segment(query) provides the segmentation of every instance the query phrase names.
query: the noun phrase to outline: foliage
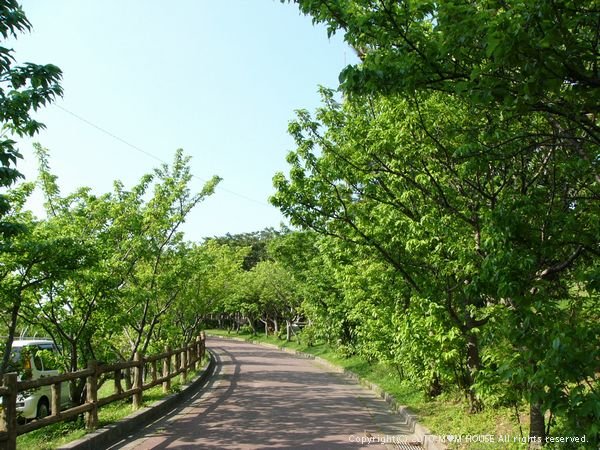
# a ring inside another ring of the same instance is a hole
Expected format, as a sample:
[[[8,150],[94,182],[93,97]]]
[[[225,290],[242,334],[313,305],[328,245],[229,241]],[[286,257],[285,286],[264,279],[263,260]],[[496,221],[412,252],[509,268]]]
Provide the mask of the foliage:
[[[166,344],[178,346],[197,338],[202,316],[198,311],[190,312],[188,308],[206,299],[194,297],[196,291],[190,281],[201,284],[205,276],[193,263],[210,264],[193,255],[199,251],[184,240],[178,229],[191,209],[214,191],[218,178],[209,181],[199,193],[193,194],[190,190],[189,159],[177,150],[172,167],[165,165],[144,177],[128,191],[121,182],[114,182],[114,192],[97,196],[88,188],[81,188],[66,196],[61,195],[57,180],[50,170],[47,151],[38,145],[37,150],[40,166],[39,183],[46,197],[47,220],[35,221],[29,212],[23,212],[21,221],[29,217],[28,233],[19,235],[12,241],[14,246],[21,242],[47,254],[24,252],[22,246],[16,254],[4,253],[6,273],[3,282],[17,286],[23,293],[20,298],[13,294],[6,298],[7,310],[16,311],[11,326],[16,329],[18,320],[21,328],[28,327],[42,331],[58,343],[63,353],[65,369],[72,371],[84,368],[89,360],[110,361],[131,359],[136,351],[162,350]],[[71,385],[71,398],[78,403],[81,399],[85,380],[78,380]],[[19,257],[10,266],[7,258],[11,255]],[[27,195],[19,195],[17,189],[14,196],[24,202]],[[30,264],[23,270],[18,265]]]
[[[254,267],[261,261],[267,258],[267,246],[269,242],[280,234],[278,231],[272,228],[267,228],[260,231],[232,235],[228,233],[224,236],[210,238],[215,242],[237,248],[251,248],[244,259],[243,270],[250,270]]]
[[[72,271],[88,265],[92,257],[91,250],[67,234],[57,233],[52,223],[35,220],[30,212],[22,210],[25,202],[33,187],[26,183],[8,194],[14,207],[8,217],[13,222],[23,224],[24,231],[14,236],[6,242],[3,250],[0,254],[0,303],[3,313],[3,332],[8,336],[2,350],[3,357],[0,370],[3,374],[7,367],[11,344],[24,310],[28,310],[38,298],[38,293],[44,290],[52,283],[60,283],[70,276]]]
[[[288,157],[289,177],[279,174],[273,179],[277,191],[272,200],[296,225],[337,240],[326,257],[334,259],[333,274],[343,299],[339,333],[344,349],[396,362],[404,376],[425,381],[433,395],[453,385],[462,387],[475,412],[487,404],[530,404],[530,436],[543,438],[553,423],[545,424],[545,413],[573,418],[572,427],[598,440],[598,412],[594,408],[598,362],[597,345],[597,310],[589,310],[597,296],[600,187],[598,125],[597,11],[590,2],[414,2],[298,0],[300,10],[327,24],[330,34],[339,30],[360,55],[362,63],[345,68],[340,76],[343,101],[330,90],[322,89],[323,105],[314,116],[302,109],[288,128],[298,147]],[[313,308],[317,316],[332,318]],[[585,322],[566,317],[586,317]]]
[[[43,65],[28,63],[20,66],[16,65],[13,50],[1,43],[0,50],[0,190],[0,246],[1,272],[0,305],[5,316],[6,333],[0,370],[0,375],[7,369],[9,352],[16,328],[17,317],[24,299],[32,288],[62,271],[67,266],[72,266],[72,261],[65,265],[59,255],[69,253],[70,244],[65,246],[66,250],[55,255],[50,249],[53,243],[41,230],[28,230],[26,226],[35,226],[32,216],[20,210],[30,191],[30,185],[10,192],[4,192],[22,176],[15,167],[18,159],[22,158],[13,139],[14,135],[23,136],[34,136],[44,125],[32,118],[30,114],[63,94],[59,83],[62,75],[59,68],[51,64]],[[3,39],[15,38],[21,33],[31,30],[30,23],[16,0],[0,0],[0,33]],[[25,236],[14,238],[20,233],[25,233]]]
[[[398,2],[357,0],[341,2],[328,0],[296,0],[301,11],[312,16],[314,22],[326,24],[330,35],[338,31],[344,34],[345,40],[358,51],[362,63],[346,67],[340,75],[341,87],[348,93],[401,93],[408,97],[417,92],[445,92],[484,110],[499,110],[516,119],[541,112],[562,125],[561,136],[599,145],[598,107],[600,103],[598,61],[598,18],[600,13],[594,0],[573,1],[523,0],[510,2],[496,1],[430,1]]]
[[[22,157],[12,136],[33,136],[45,126],[31,117],[30,113],[51,102],[63,93],[59,83],[62,77],[62,73],[59,68],[51,64],[43,65],[28,63],[20,66],[16,65],[12,49],[0,44],[0,188],[7,188],[22,176],[15,167],[18,159]],[[22,9],[16,0],[1,0],[0,5],[0,33],[3,39],[16,38],[18,34],[31,30],[31,25]],[[0,236],[7,237],[19,231],[21,227],[13,222],[5,222],[4,217],[10,209],[10,203],[6,194],[0,194]]]
[[[327,25],[329,34],[340,31],[362,60],[341,72],[341,94],[321,87],[322,105],[314,114],[300,109],[288,129],[297,146],[288,156],[289,174],[276,174],[273,201],[297,228],[214,237],[197,244],[186,242],[179,229],[190,210],[213,192],[219,178],[212,179],[198,194],[190,191],[189,159],[178,150],[171,166],[163,165],[130,188],[116,181],[112,192],[98,196],[85,187],[63,197],[50,169],[46,150],[37,149],[48,218],[40,221],[23,207],[34,186],[26,183],[7,192],[0,202],[1,234],[10,228],[23,231],[1,244],[0,300],[9,336],[26,326],[44,330],[63,346],[65,369],[79,369],[89,358],[106,361],[131,359],[136,351],[157,351],[192,340],[208,324],[272,336],[302,341],[309,346],[324,341],[336,350],[335,358],[359,371],[382,366],[405,386],[417,387],[431,398],[453,398],[457,391],[466,397],[470,411],[488,417],[490,408],[515,411],[528,407],[530,435],[541,439],[548,433],[585,434],[593,446],[600,440],[599,382],[600,288],[600,155],[598,49],[599,10],[591,0],[397,2],[356,0],[296,0],[302,12]],[[5,131],[32,135],[42,126],[29,118],[29,112],[60,95],[60,72],[53,66],[13,66],[10,51],[0,47],[0,112]],[[0,2],[4,38],[30,26],[15,2]],[[12,140],[6,138],[0,153],[3,169],[0,184],[8,188],[19,175],[13,167],[19,155]],[[82,384],[73,388],[73,398],[81,398]],[[6,350],[2,370],[8,365]]]

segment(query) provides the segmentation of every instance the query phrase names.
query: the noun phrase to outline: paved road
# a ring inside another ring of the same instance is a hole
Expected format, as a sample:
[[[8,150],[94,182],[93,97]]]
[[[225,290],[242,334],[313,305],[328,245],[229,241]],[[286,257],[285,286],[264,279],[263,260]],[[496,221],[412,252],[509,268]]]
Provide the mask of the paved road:
[[[409,445],[360,444],[361,439],[391,436],[406,435],[409,442],[412,438],[397,416],[390,414],[385,402],[341,375],[308,359],[299,358],[285,352],[241,342],[217,339],[210,339],[207,346],[216,354],[217,364],[216,373],[211,382],[184,404],[165,417],[113,447],[128,449],[174,449],[223,448],[240,449],[295,448],[299,449],[416,448]]]

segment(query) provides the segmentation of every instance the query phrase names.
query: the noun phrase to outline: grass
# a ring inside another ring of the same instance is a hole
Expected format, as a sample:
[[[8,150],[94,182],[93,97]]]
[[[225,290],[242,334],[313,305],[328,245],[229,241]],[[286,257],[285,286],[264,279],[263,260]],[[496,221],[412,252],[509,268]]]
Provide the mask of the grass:
[[[75,420],[51,425],[17,437],[17,448],[32,450],[51,450],[83,437],[87,433],[82,415]],[[99,425],[100,427],[113,423],[126,417],[133,412],[131,398],[111,403],[100,408],[98,412]],[[163,393],[160,385],[144,391],[142,406],[150,406],[157,401],[180,390],[182,385],[182,376],[176,376],[171,381],[171,390],[167,393]],[[98,398],[107,397],[113,393],[113,383],[109,379],[98,391]],[[188,380],[194,379],[201,371],[188,373]]]
[[[376,384],[385,391],[394,396],[398,403],[407,406],[417,415],[419,423],[428,428],[432,434],[440,436],[460,435],[463,442],[448,445],[452,449],[490,450],[496,448],[515,450],[528,448],[526,444],[513,442],[513,438],[520,438],[521,432],[513,410],[506,408],[487,409],[480,413],[474,414],[469,413],[467,402],[457,393],[446,393],[435,399],[430,399],[420,390],[410,383],[400,378],[394,369],[380,363],[371,363],[357,356],[345,357],[336,352],[333,348],[323,343],[310,346],[295,341],[287,342],[274,336],[267,337],[263,334],[253,335],[247,332],[238,334],[233,332],[229,333],[225,330],[207,330],[207,335],[241,338],[245,340],[270,344],[318,356],[334,364],[352,372],[364,379]],[[509,442],[483,443],[465,442],[466,436],[493,435],[496,442],[500,436],[509,436]],[[523,433],[527,436],[527,424],[522,423]]]

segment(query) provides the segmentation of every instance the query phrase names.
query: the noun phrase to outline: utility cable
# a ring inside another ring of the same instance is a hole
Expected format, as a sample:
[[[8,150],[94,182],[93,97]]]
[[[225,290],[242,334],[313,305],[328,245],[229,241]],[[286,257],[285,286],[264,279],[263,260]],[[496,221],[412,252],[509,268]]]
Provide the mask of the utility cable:
[[[159,157],[131,143],[109,131],[101,127],[79,115],[55,103],[53,105],[64,112],[81,121],[101,132],[109,136],[127,146],[143,154],[164,164],[169,164]],[[250,202],[266,207],[272,208],[272,205],[246,196],[218,185],[215,188],[224,192],[238,197]],[[191,176],[205,183],[209,181],[193,174]]]

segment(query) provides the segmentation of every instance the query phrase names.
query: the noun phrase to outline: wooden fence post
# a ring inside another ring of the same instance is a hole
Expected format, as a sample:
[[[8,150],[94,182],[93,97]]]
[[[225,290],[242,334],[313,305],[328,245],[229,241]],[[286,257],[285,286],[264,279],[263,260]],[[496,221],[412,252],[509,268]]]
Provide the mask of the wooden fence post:
[[[183,371],[182,374],[182,383],[185,383],[187,380],[187,373],[188,369],[187,364],[187,357],[188,353],[187,346],[186,346],[181,353],[181,367]]]
[[[179,370],[181,366],[181,352],[178,350],[176,350],[175,355],[175,365],[174,367],[175,371]]]
[[[163,381],[162,386],[163,393],[167,393],[170,389],[170,378],[168,378],[170,373],[171,359],[171,350],[170,346],[165,346],[165,352],[168,356],[163,359],[163,367],[162,376],[163,378],[167,377],[165,381]]]
[[[60,413],[61,407],[61,382],[51,384],[51,415],[56,416]]]
[[[200,335],[198,335],[196,339],[195,357],[198,362],[200,363],[200,367],[201,367],[202,359],[202,339]]]
[[[86,402],[92,405],[92,409],[86,413],[86,429],[93,430],[97,428],[98,424],[97,390],[98,368],[97,361],[91,359],[88,363],[88,369],[92,370],[91,374],[87,376],[86,383]]]
[[[4,450],[16,450],[17,426],[17,413],[16,409],[17,389],[17,373],[9,373],[4,375],[3,380],[3,386],[9,389],[9,394],[3,397],[3,400],[0,426],[7,432],[7,440],[3,442],[0,442],[0,448]]]
[[[206,336],[204,331],[203,330],[200,334],[202,343],[201,348],[201,358],[204,358],[205,354],[206,344]]]
[[[157,379],[157,361],[158,360],[154,359],[151,364],[151,378],[153,383],[155,383]]]
[[[142,404],[142,395],[143,377],[144,361],[139,352],[135,352],[134,356],[134,360],[136,364],[134,367],[134,384],[133,388],[137,390],[136,391],[133,396],[133,409],[136,410],[140,408]]]
[[[165,352],[167,355],[163,361],[163,378],[168,377],[167,378],[163,383],[163,392],[166,394],[171,388],[171,380],[168,376],[171,372],[171,348],[167,345],[165,348]]]
[[[195,346],[196,348],[195,342],[192,341],[187,348],[187,355],[188,355],[187,359],[188,363],[188,367],[190,371],[195,371],[196,369],[195,354]]]

